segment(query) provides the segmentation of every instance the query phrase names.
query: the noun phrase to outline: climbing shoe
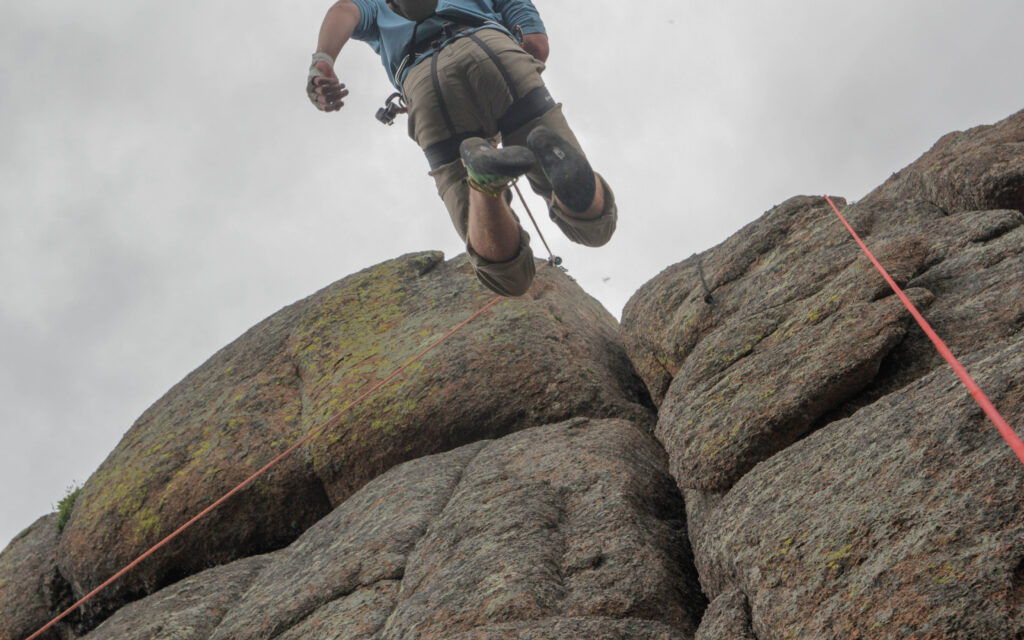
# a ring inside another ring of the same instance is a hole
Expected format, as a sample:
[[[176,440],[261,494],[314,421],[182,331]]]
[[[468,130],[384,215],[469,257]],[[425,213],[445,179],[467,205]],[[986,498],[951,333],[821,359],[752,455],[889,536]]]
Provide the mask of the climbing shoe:
[[[596,188],[595,176],[588,161],[582,153],[560,136],[550,129],[541,125],[531,130],[526,143],[539,162],[559,201],[573,212],[582,213],[587,211],[592,205]]]
[[[475,137],[464,140],[460,146],[460,153],[468,175],[467,183],[472,188],[493,197],[500,197],[517,178],[531,170],[536,163],[536,158],[528,148],[520,146],[512,146],[496,148],[483,138]]]

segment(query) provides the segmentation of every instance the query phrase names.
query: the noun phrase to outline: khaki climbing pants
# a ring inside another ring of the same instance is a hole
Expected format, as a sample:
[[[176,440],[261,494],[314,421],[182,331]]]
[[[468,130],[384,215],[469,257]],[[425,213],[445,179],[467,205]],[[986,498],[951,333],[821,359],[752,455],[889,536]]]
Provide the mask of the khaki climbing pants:
[[[466,172],[458,153],[458,144],[467,137],[479,136],[509,145],[524,145],[529,132],[539,124],[549,127],[582,152],[579,144],[562,113],[561,105],[552,101],[541,78],[544,65],[524,50],[504,32],[488,28],[458,38],[412,68],[404,80],[403,89],[409,112],[409,134],[427,154],[437,189],[461,238],[467,243],[467,253],[479,280],[490,289],[502,295],[514,296],[526,293],[533,279],[536,267],[528,236],[520,225],[520,249],[518,255],[508,262],[495,263],[482,259],[468,243],[469,188],[465,182]],[[601,246],[610,239],[616,227],[617,211],[613,193],[602,178],[605,194],[605,206],[600,216],[593,219],[574,218],[559,210],[553,199],[552,186],[538,166],[527,175],[532,189],[546,201],[551,218],[570,240],[588,246]]]

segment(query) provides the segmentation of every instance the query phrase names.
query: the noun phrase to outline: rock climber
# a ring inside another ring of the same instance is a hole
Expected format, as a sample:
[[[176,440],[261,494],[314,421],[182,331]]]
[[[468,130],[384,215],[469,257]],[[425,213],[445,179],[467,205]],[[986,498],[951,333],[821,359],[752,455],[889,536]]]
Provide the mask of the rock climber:
[[[326,12],[309,72],[307,94],[315,106],[326,113],[340,110],[349,91],[333,70],[338,55],[351,37],[368,43],[380,56],[408,114],[408,132],[425,153],[439,193],[463,242],[478,279],[500,295],[517,296],[529,290],[536,268],[528,236],[510,208],[509,186],[525,173],[533,190],[546,200],[552,218],[570,240],[593,248],[607,243],[616,228],[617,212],[613,194],[605,181],[592,170],[576,138],[541,79],[548,53],[548,38],[538,12],[530,0],[339,0]]]

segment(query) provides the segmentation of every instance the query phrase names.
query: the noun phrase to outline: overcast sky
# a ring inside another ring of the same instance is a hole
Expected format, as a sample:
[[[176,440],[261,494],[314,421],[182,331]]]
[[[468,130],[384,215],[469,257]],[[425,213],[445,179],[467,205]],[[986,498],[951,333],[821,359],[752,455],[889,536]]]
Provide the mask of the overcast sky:
[[[416,146],[405,136],[404,121],[385,129],[372,116],[390,89],[378,60],[363,43],[351,42],[336,68],[353,93],[340,113],[323,115],[309,104],[302,88],[319,24],[329,3],[114,0],[43,2],[5,2],[0,11],[0,453],[0,547],[55,504],[68,486],[84,482],[143,410],[218,349],[276,310],[360,268],[413,251],[441,249],[451,258],[462,250]],[[547,81],[597,168],[616,190],[620,228],[610,244],[598,250],[572,247],[546,219],[541,227],[574,276],[617,317],[628,297],[663,268],[718,243],[790,195],[830,193],[856,200],[919,156],[946,132],[993,123],[1024,107],[1024,4],[1020,0],[694,1],[535,0],[552,38]]]

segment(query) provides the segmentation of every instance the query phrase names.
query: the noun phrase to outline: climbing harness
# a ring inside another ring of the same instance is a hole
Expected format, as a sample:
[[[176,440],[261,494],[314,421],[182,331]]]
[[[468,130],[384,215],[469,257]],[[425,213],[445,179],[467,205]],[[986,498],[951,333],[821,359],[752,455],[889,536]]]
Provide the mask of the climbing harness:
[[[485,22],[460,23],[448,18],[432,15],[415,23],[409,42],[401,54],[399,64],[393,71],[393,77],[400,84],[406,71],[413,66],[424,56],[431,53],[435,53],[458,36],[472,29],[479,28]],[[419,30],[429,19],[435,17],[445,20],[440,25],[434,24],[437,28],[437,32],[421,40],[419,38]]]
[[[830,198],[826,194],[825,199],[856,242],[911,314],[945,360],[953,369],[956,374],[994,425],[1020,461],[1024,464],[1024,444],[998,411],[986,395],[944,342],[934,330],[912,302],[873,254]]]
[[[507,68],[498,55],[474,32],[489,22],[459,24],[453,21],[442,26],[440,33],[420,43],[416,43],[416,36],[421,20],[414,28],[411,45],[394,76],[399,79],[403,71],[414,64],[424,55],[431,54],[430,67],[431,82],[441,115],[450,137],[427,147],[424,151],[431,171],[459,159],[461,142],[474,137],[488,138],[484,131],[458,132],[445,98],[438,71],[439,58],[442,48],[458,37],[468,37],[488,56],[502,77],[513,101],[497,122],[500,134],[506,136],[554,108],[554,101],[546,86],[537,87],[521,97]],[[510,187],[514,187],[530,219],[549,255],[548,263],[562,268],[562,258],[553,254],[517,183],[517,178],[497,189],[471,180],[466,180],[468,187],[492,197],[500,197]],[[399,113],[408,113],[403,93],[392,93],[377,113],[377,120],[391,126]],[[524,41],[523,29],[516,24],[512,31],[514,39],[521,47]]]
[[[512,103],[498,120],[498,128],[502,135],[506,136],[514,132],[531,121],[543,115],[555,107],[555,103],[547,88],[542,85],[521,96],[515,86],[510,73],[497,54],[478,37],[475,33],[471,33],[468,37],[486,53],[503,77],[512,98]],[[517,42],[522,47],[522,29],[517,25],[515,30],[521,35]]]
[[[424,151],[431,171],[458,159],[460,144],[470,137],[491,137],[486,131],[459,132],[456,128],[443,92],[438,72],[438,61],[443,48],[457,38],[466,37],[473,41],[490,59],[503,79],[512,99],[511,104],[497,121],[498,131],[505,137],[554,108],[555,102],[548,89],[542,85],[521,96],[508,69],[497,54],[476,34],[477,30],[489,24],[501,26],[491,22],[467,23],[461,24],[448,17],[436,35],[417,43],[417,33],[422,21],[414,29],[410,46],[394,74],[396,79],[400,79],[405,71],[427,55],[431,55],[430,68],[431,82],[449,137],[427,147]],[[385,124],[392,125],[398,113],[405,113],[406,104],[403,94],[391,94],[377,113],[377,119]],[[521,28],[514,28],[513,33],[522,34]],[[512,35],[522,45],[521,36]]]
[[[498,120],[498,131],[504,137],[514,132],[531,121],[545,114],[555,106],[554,100],[545,86],[536,87],[524,96],[520,96],[507,69],[498,56],[475,33],[467,36],[484,51],[496,66],[506,84],[512,98],[512,103]],[[439,55],[433,55],[431,61],[431,79],[440,110],[450,137],[429,146],[424,150],[431,172],[459,158],[459,147],[464,140],[473,137],[489,138],[485,131],[458,132],[455,126],[443,94],[437,69]]]

